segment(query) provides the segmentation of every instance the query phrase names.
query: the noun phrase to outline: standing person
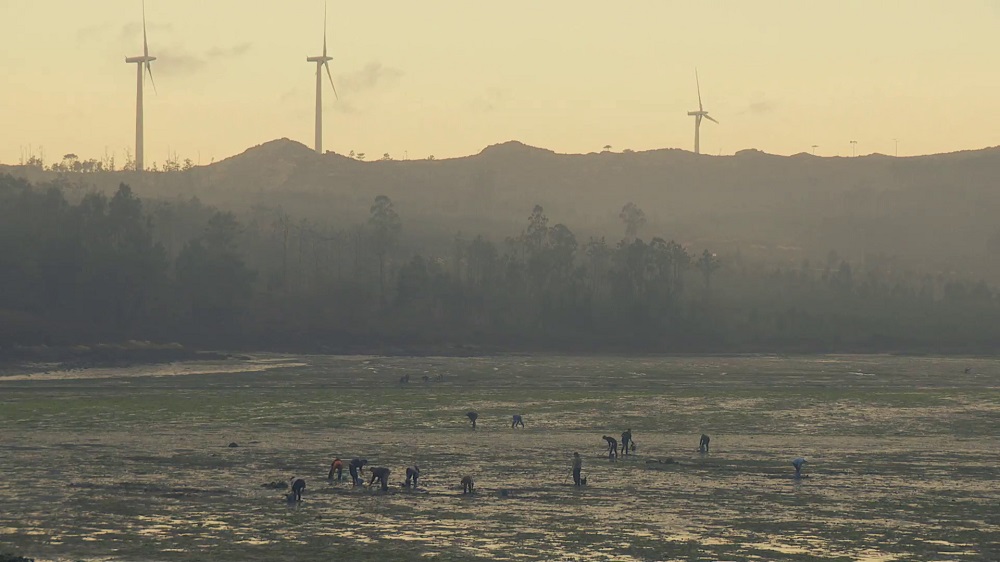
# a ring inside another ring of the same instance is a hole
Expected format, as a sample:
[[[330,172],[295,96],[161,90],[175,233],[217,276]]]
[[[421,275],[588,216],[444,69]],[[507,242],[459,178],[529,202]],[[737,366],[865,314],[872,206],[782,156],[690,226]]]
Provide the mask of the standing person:
[[[412,467],[407,467],[406,472],[406,479],[405,486],[410,487],[412,481],[412,487],[415,488],[417,487],[417,482],[420,472],[419,468],[416,464]]]
[[[461,479],[461,483],[463,487],[463,494],[472,494],[474,490],[474,481],[472,477],[467,475]]]
[[[476,427],[476,421],[478,417],[478,413],[474,411],[470,411],[465,415],[470,419],[472,426],[472,427],[475,431]]]
[[[621,434],[621,452],[622,456],[629,455],[629,447],[632,440],[632,434],[630,428]]]
[[[522,417],[522,415],[513,415],[511,428],[515,428],[515,427],[519,426],[524,429],[524,423]]]
[[[575,486],[581,486],[581,481],[582,459],[578,452],[574,452],[573,467],[573,477]]]
[[[357,486],[362,481],[359,475],[360,472],[363,467],[368,464],[368,460],[361,458],[353,458],[349,464],[349,472],[352,479],[352,486]]]
[[[699,448],[699,452],[704,453],[708,453],[709,449],[710,437],[706,434],[702,434],[700,439]]]
[[[335,458],[331,465],[330,471],[328,475],[328,480],[332,480],[336,471],[337,481],[342,481],[342,476],[343,464],[340,458]]]
[[[610,436],[603,436],[603,438],[608,443],[609,460],[616,459],[618,452],[618,444],[616,439]]]
[[[370,470],[372,475],[368,485],[369,489],[376,479],[380,481],[382,491],[388,491],[388,481],[390,470],[384,467],[372,467]]]
[[[306,483],[304,479],[296,477],[292,477],[290,480],[292,493],[294,500],[299,502],[302,501],[302,492],[306,487]]]

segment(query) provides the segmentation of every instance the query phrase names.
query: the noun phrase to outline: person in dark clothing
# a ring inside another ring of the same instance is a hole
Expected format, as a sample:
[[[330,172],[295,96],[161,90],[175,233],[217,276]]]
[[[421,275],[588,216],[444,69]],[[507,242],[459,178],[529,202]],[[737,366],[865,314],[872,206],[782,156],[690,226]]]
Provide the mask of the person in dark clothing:
[[[476,427],[476,421],[478,418],[478,413],[474,411],[470,411],[466,415],[470,420],[473,428],[475,431]]]
[[[519,426],[524,429],[524,423],[522,417],[522,415],[513,415],[512,422],[512,428]]]
[[[349,472],[351,476],[353,486],[357,486],[362,480],[359,474],[362,468],[368,463],[367,459],[355,458],[349,462]]]
[[[419,468],[416,464],[412,467],[407,467],[406,472],[406,479],[405,486],[410,487],[412,482],[412,487],[416,488],[418,484],[417,483],[420,472]]]
[[[388,482],[390,471],[388,468],[382,467],[373,467],[370,469],[372,476],[368,486],[370,488],[376,479],[380,482],[382,491],[388,491]]]
[[[578,452],[574,452],[573,467],[573,478],[575,486],[581,486],[581,481],[582,459]]]
[[[306,483],[304,479],[296,477],[291,477],[291,488],[293,497],[295,501],[302,501],[302,492],[306,487]]]
[[[632,436],[631,429],[627,429],[626,431],[621,434],[621,455],[624,456],[629,454],[629,446],[632,440]]]
[[[466,475],[461,479],[461,483],[463,487],[463,494],[472,494],[474,490],[474,479],[470,476]]]
[[[801,472],[802,468],[807,462],[807,460],[801,457],[793,459],[792,464],[795,470],[795,478],[798,479],[802,478]]]
[[[706,434],[702,434],[700,439],[699,448],[700,453],[708,453],[709,449],[710,437]]]
[[[336,472],[338,482],[342,480],[342,476],[343,464],[340,458],[335,458],[331,465],[330,471],[328,475],[328,480],[332,480]]]
[[[618,443],[616,439],[610,436],[603,436],[603,438],[608,444],[609,456],[609,460],[617,458],[618,450]]]

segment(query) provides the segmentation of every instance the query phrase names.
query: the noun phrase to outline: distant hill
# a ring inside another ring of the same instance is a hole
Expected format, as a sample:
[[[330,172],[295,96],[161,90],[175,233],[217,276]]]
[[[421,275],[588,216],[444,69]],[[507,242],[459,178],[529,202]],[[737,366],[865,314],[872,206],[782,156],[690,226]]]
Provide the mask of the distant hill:
[[[292,214],[333,221],[347,227],[364,221],[373,198],[380,194],[391,196],[409,232],[429,232],[442,241],[458,232],[502,237],[520,232],[533,205],[542,204],[552,223],[565,222],[583,242],[589,235],[604,235],[617,241],[623,230],[617,213],[630,200],[644,210],[649,220],[642,234],[676,239],[693,247],[758,256],[794,264],[807,257],[822,260],[832,250],[853,261],[897,255],[901,264],[942,272],[959,269],[996,279],[1000,270],[1000,148],[903,158],[875,155],[854,158],[774,155],[748,149],[731,156],[698,155],[678,149],[617,153],[561,154],[512,141],[487,147],[476,155],[452,159],[363,162],[333,153],[319,155],[298,142],[282,139],[256,146],[225,160],[185,171],[166,173],[58,173],[16,166],[0,166],[0,171],[38,181],[56,180],[87,189],[111,190],[120,182],[129,183],[141,196],[172,199],[196,196],[204,202],[244,211],[255,205],[281,205]]]

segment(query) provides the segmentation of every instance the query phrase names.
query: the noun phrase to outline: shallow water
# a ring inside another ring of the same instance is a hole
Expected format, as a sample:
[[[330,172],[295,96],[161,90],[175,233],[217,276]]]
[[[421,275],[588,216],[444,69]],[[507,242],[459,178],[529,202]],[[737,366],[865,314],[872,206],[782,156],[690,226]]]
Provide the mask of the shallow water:
[[[883,356],[622,358],[561,357],[403,358],[265,356],[252,361],[102,370],[0,378],[0,519],[0,547],[42,560],[241,560],[414,559],[432,555],[444,559],[569,560],[980,560],[1000,559],[1000,471],[1000,362],[985,359],[909,358]],[[393,487],[386,493],[325,481],[332,457],[363,456],[392,470]],[[601,434],[617,435],[627,427],[633,429],[639,454],[615,463],[607,461]],[[260,486],[295,474],[308,479],[304,502],[289,508],[282,492]],[[570,468],[573,450],[584,456],[588,487],[572,487]],[[406,465],[417,462],[423,471],[419,491],[401,489]],[[476,477],[477,494],[463,498],[458,480],[466,473]],[[809,458],[803,480],[792,479],[791,458]],[[711,454],[697,454],[698,436],[711,434]],[[510,430],[512,413],[523,413],[527,429]],[[481,414],[473,432],[464,413],[473,408]],[[443,381],[422,383],[423,374]],[[397,383],[408,372],[410,384]]]

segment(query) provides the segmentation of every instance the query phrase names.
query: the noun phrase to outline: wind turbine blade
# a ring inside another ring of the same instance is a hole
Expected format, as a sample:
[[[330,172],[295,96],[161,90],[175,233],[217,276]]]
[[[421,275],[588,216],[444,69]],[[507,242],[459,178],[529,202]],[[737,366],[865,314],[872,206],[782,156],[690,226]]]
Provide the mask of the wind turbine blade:
[[[153,77],[151,70],[151,66],[148,60],[145,64],[146,71],[149,75],[150,80],[152,86],[154,90],[154,94],[158,94]]]
[[[323,41],[323,57],[325,58],[327,55],[327,5],[328,4],[324,3],[324,25],[323,36],[324,34]]]
[[[699,107],[699,111],[703,111],[702,99],[700,93],[700,83],[697,70],[696,68],[696,84],[698,95]]]
[[[720,123],[718,121],[707,114],[705,114],[704,117],[709,120],[718,124]]]
[[[144,56],[148,57],[148,49],[146,29],[145,13],[144,6],[144,0],[142,4],[143,16],[143,32],[144,52]]]
[[[339,100],[339,96],[337,93],[332,77],[328,62],[324,62],[324,66],[326,70],[331,86],[335,95],[335,99]]]

